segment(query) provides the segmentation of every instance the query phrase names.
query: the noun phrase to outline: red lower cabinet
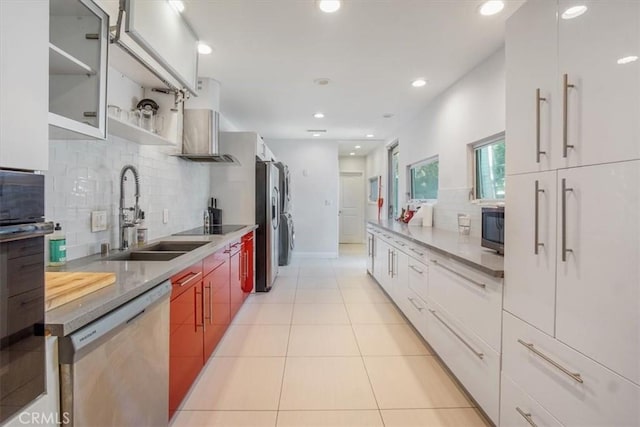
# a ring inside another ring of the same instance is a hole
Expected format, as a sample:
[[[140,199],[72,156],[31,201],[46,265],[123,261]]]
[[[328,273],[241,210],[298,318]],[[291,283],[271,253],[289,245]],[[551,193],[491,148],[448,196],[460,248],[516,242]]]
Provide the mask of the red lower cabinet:
[[[233,318],[239,310],[244,301],[242,286],[242,273],[241,252],[242,243],[239,241],[234,243],[230,247],[230,278],[229,282],[231,306],[231,318]]]
[[[229,325],[231,316],[230,315],[229,277],[230,271],[226,252],[224,255],[224,260],[213,271],[206,275],[203,281],[203,286],[205,303],[204,349],[204,364],[211,355],[220,341]]]
[[[199,263],[172,277],[172,298],[170,304],[170,338],[169,419],[173,415],[203,366],[202,312],[202,272],[201,267],[202,263]]]
[[[170,337],[169,420],[173,416],[206,362],[213,352],[225,333],[231,321],[253,288],[253,231],[227,247],[218,251],[172,277],[172,291],[170,307]]]

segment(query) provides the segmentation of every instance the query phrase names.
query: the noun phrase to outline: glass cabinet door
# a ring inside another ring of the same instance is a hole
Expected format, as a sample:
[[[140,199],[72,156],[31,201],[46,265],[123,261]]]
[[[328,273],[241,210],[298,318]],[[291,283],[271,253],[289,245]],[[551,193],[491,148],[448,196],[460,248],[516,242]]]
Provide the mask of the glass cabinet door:
[[[90,0],[51,0],[50,5],[49,88],[49,109],[50,139],[87,138],[106,139],[106,92],[107,70],[108,16],[103,10]]]

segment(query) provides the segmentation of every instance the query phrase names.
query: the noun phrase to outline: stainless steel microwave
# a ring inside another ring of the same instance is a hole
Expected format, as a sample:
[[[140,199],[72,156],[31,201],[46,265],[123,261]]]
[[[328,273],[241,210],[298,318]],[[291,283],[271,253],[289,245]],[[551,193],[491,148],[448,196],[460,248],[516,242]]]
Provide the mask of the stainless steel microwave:
[[[482,217],[481,221],[482,225],[482,233],[481,246],[495,250],[500,254],[504,254],[504,207],[484,207],[482,210]]]

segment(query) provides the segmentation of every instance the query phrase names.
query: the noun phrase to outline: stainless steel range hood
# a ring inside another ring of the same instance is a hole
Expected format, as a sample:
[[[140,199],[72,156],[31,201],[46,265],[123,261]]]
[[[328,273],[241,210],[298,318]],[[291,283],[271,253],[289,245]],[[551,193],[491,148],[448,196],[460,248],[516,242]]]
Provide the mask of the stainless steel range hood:
[[[183,152],[177,156],[190,160],[200,162],[206,162],[220,164],[233,164],[240,165],[240,162],[232,155],[219,153],[219,112],[208,109],[184,109],[183,140]]]

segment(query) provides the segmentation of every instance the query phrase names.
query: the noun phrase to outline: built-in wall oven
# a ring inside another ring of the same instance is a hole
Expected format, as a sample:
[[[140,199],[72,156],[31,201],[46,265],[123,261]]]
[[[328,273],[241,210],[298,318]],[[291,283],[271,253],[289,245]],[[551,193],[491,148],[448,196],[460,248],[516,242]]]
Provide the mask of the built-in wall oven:
[[[53,224],[44,220],[44,176],[27,172],[0,170],[0,423],[4,422],[46,391],[45,374],[45,339],[43,335],[44,313],[44,235],[53,232]]]

